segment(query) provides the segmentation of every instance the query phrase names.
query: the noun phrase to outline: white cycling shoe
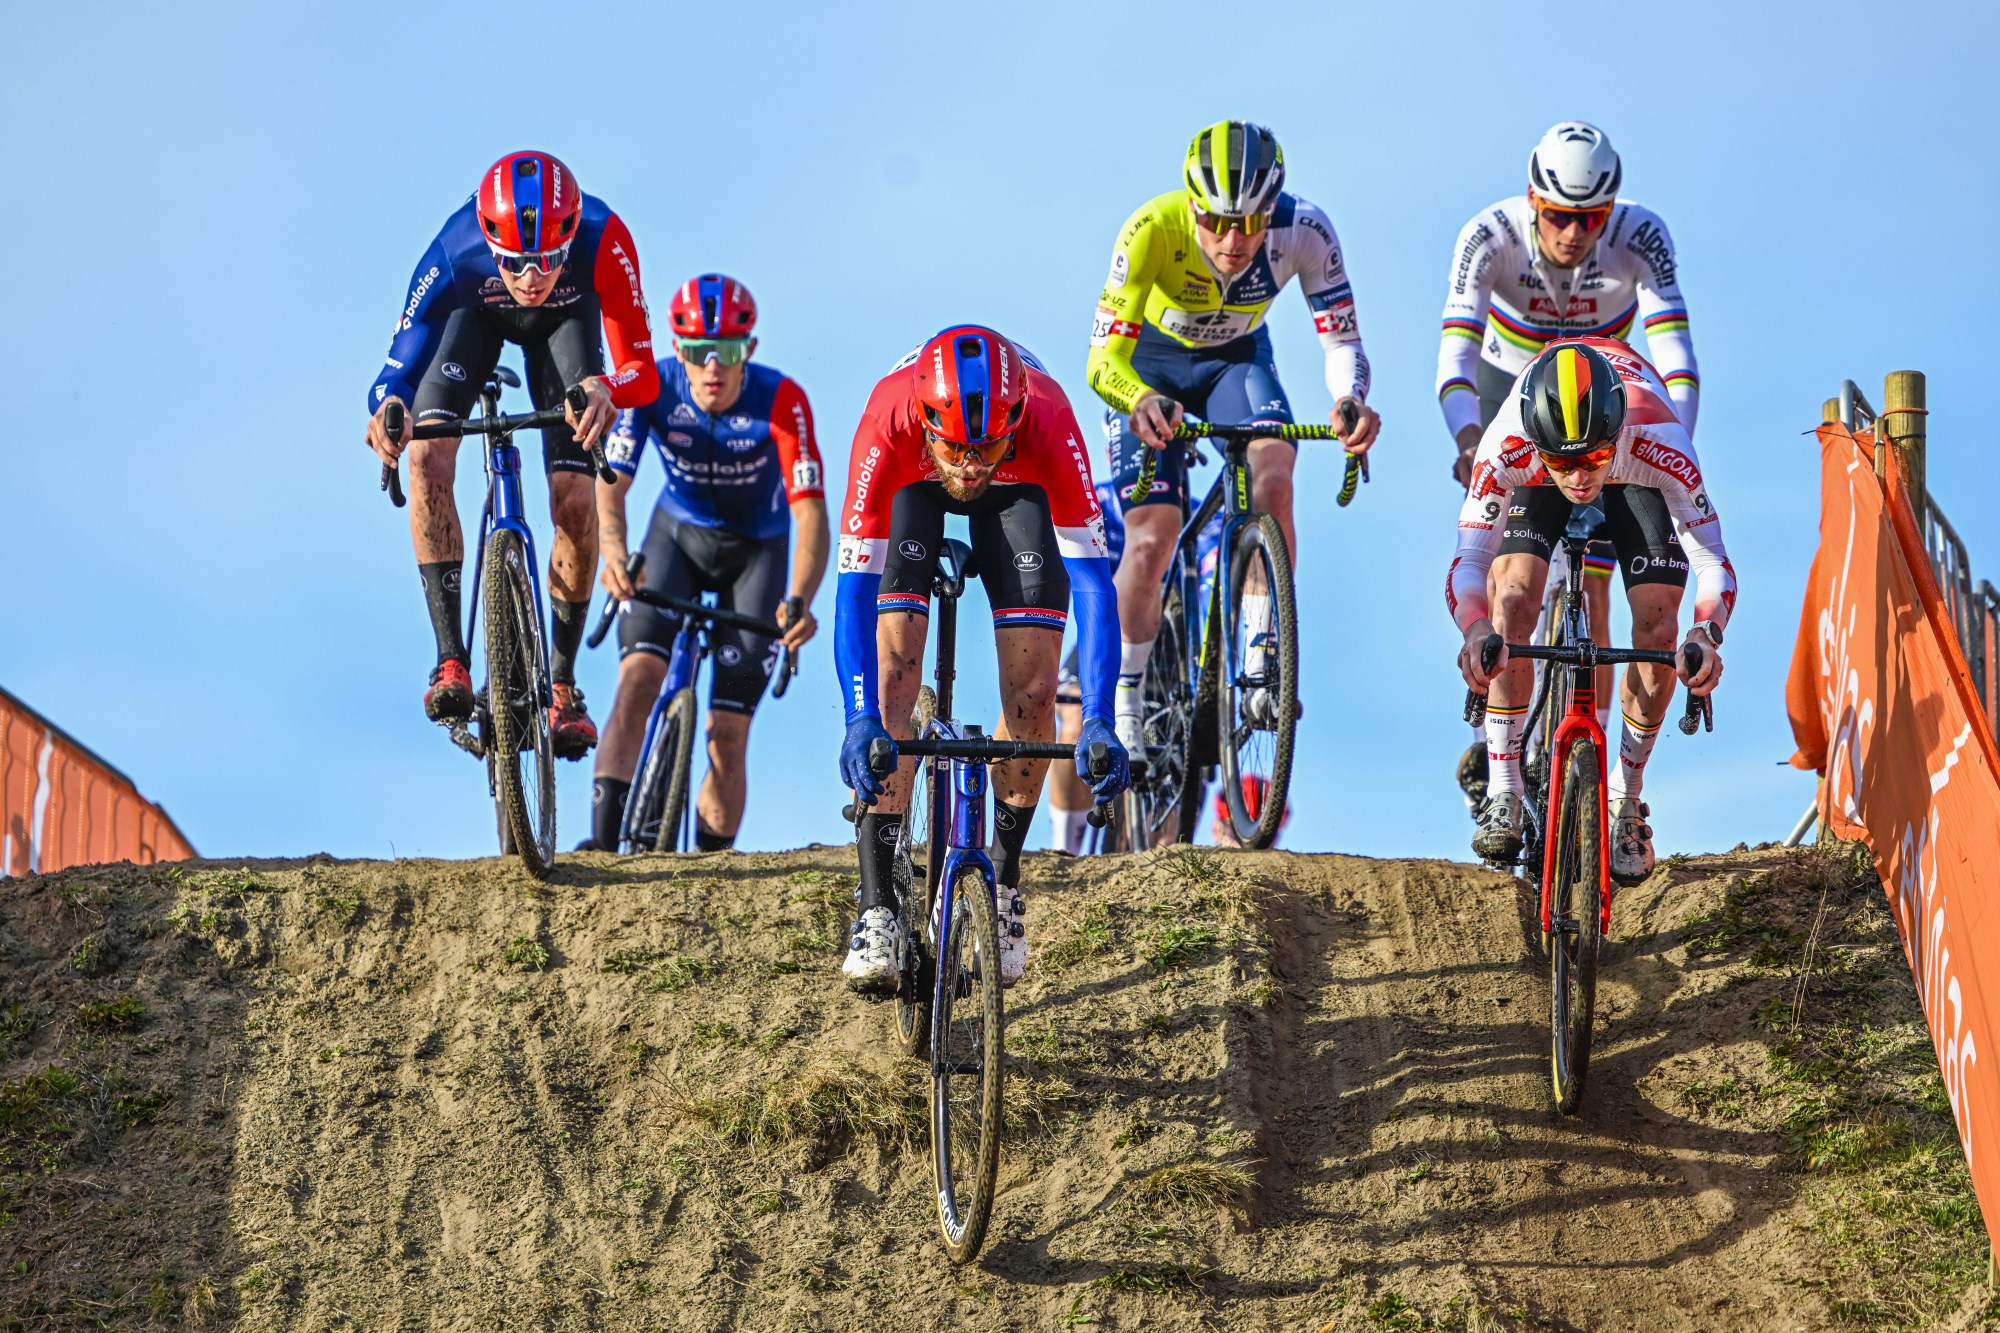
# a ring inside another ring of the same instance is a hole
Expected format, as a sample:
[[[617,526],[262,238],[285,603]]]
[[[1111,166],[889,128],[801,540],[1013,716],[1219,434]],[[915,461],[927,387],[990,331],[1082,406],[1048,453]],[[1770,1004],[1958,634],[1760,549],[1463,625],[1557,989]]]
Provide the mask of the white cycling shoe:
[[[1127,751],[1132,762],[1137,763],[1144,759],[1146,753],[1142,717],[1136,714],[1116,713],[1114,717],[1114,731],[1119,742]]]
[[[902,952],[902,923],[888,907],[878,906],[866,909],[851,928],[850,946],[840,969],[850,989],[860,994],[877,998],[892,997],[898,988],[897,962]]]
[[[1655,855],[1652,843],[1652,831],[1646,820],[1650,812],[1649,806],[1637,798],[1623,797],[1610,800],[1612,831],[1610,866],[1612,877],[1622,885],[1631,886],[1644,880],[1655,867]]]
[[[1029,949],[1025,934],[1025,905],[1019,890],[1001,885],[997,894],[997,923],[999,938],[999,954],[1000,976],[1003,988],[1012,988],[1024,974],[1028,963]]]

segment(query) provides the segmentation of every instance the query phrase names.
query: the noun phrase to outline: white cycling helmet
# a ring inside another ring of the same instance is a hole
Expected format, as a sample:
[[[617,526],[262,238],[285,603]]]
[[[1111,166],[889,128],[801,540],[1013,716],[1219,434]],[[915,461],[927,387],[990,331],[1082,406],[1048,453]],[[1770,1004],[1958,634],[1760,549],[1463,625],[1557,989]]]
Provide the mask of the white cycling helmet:
[[[1529,184],[1540,198],[1558,207],[1581,209],[1598,208],[1615,202],[1622,177],[1620,159],[1603,132],[1585,121],[1567,121],[1551,127],[1530,155]]]

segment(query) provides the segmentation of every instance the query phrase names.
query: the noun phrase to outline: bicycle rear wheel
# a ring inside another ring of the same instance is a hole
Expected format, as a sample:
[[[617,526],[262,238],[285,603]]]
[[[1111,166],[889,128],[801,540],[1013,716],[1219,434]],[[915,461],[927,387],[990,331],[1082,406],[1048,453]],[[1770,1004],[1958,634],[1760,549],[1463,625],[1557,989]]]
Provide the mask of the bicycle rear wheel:
[[[1573,1114],[1580,1100],[1589,1062],[1601,929],[1602,885],[1602,829],[1597,746],[1588,738],[1575,743],[1565,758],[1560,814],[1555,826],[1556,860],[1552,890],[1552,932],[1548,944],[1551,961],[1552,1003],[1552,1089],[1558,1111]]]
[[[937,849],[933,848],[934,808],[930,759],[918,759],[910,803],[902,827],[893,872],[906,949],[899,965],[901,975],[896,1001],[896,1022],[899,1042],[906,1055],[922,1058],[928,1049],[931,1024],[931,991],[933,975],[929,964],[937,949],[930,934],[932,873]],[[930,686],[922,687],[912,715],[913,732],[920,738],[935,715],[936,695]]]
[[[1104,832],[1106,851],[1144,851],[1167,838],[1168,821],[1175,818],[1185,783],[1185,772],[1190,762],[1191,704],[1184,651],[1186,614],[1181,586],[1176,578],[1163,598],[1162,616],[1142,687],[1144,751],[1134,757],[1133,783],[1117,804],[1117,818]]]
[[[494,747],[491,753],[496,801],[506,840],[534,878],[545,878],[554,862],[556,839],[556,797],[553,748],[548,714],[552,701],[528,550],[518,533],[502,528],[490,534],[484,558],[487,689]]]
[[[1242,848],[1270,847],[1284,821],[1296,729],[1298,680],[1296,610],[1289,554],[1276,519],[1262,514],[1238,531],[1224,629],[1235,652],[1223,652],[1220,661],[1240,664],[1236,679],[1222,681],[1216,703],[1222,786],[1230,824]],[[1267,609],[1258,614],[1245,607],[1246,592],[1255,597],[1258,583],[1266,592]]]
[[[999,1161],[1004,1073],[1002,997],[992,888],[979,866],[965,866],[954,881],[950,920],[945,923],[937,963],[943,979],[937,990],[932,1025],[932,1141],[940,1225],[948,1254],[955,1263],[966,1263],[978,1253],[989,1220]]]

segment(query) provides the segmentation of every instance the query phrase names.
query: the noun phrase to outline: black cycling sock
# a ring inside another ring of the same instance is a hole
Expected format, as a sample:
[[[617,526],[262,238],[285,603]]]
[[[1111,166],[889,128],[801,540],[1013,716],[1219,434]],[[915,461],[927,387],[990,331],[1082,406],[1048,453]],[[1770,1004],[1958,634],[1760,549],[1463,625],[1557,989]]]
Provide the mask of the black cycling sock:
[[[435,637],[439,664],[449,660],[470,661],[463,638],[461,589],[462,560],[449,560],[432,563],[419,563],[418,568]]]
[[[882,814],[871,812],[863,814],[856,831],[860,871],[859,909],[863,911],[876,906],[888,907],[893,913],[898,907],[893,878],[894,858],[904,819],[904,814]]]
[[[626,781],[610,777],[598,777],[593,780],[591,812],[592,839],[600,850],[616,852],[619,848],[619,836],[624,808],[631,784]]]
[[[697,850],[707,852],[727,850],[733,847],[735,835],[723,835],[710,832],[697,822],[695,837]]]
[[[590,601],[572,602],[554,596],[550,598],[554,622],[551,661],[552,676],[556,682],[575,683],[575,658],[583,636],[590,608]]]
[[[1037,806],[1033,804],[1023,807],[1017,807],[1001,800],[996,796],[994,802],[994,832],[990,854],[994,864],[996,883],[1011,888],[1018,887],[1020,872],[1019,862]]]

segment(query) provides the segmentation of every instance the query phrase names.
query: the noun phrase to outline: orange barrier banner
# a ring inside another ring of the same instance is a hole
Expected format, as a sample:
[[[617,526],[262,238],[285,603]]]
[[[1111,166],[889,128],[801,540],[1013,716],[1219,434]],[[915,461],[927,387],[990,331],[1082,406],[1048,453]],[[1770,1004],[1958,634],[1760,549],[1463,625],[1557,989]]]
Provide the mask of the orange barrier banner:
[[[35,871],[50,872],[78,865],[124,860],[140,863],[189,859],[196,855],[189,842],[162,809],[142,797],[131,780],[10,694],[0,690],[0,874],[15,876]]]
[[[1791,763],[1822,773],[1821,814],[1831,832],[1869,846],[1918,986],[1978,1199],[1989,1224],[2000,1220],[2000,1058],[1993,1007],[1985,997],[1983,969],[2000,965],[2000,757],[1930,564],[1915,515],[1894,465],[1886,483],[1874,474],[1872,436],[1825,425],[1818,433],[1823,457],[1821,527],[1787,685],[1787,708],[1799,750]]]

